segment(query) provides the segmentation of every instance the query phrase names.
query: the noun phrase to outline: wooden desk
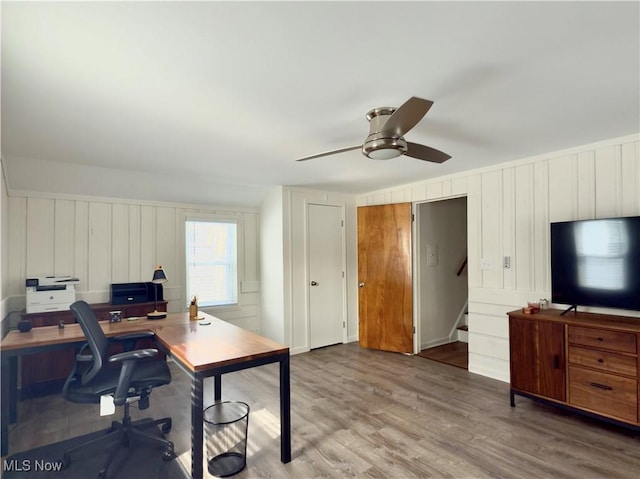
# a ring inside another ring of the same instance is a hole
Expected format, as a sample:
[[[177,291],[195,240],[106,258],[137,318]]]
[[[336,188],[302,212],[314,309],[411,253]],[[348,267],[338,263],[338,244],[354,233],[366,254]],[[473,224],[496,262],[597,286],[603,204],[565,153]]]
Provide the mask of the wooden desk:
[[[169,354],[191,378],[191,407],[192,479],[203,479],[203,383],[205,378],[214,376],[214,397],[216,401],[221,400],[221,378],[222,374],[276,362],[280,365],[281,461],[287,464],[291,459],[290,404],[290,379],[289,348],[209,315],[199,313],[212,323],[203,326],[197,322],[189,321],[187,313],[169,313],[166,319],[152,321],[145,319],[115,323],[100,323],[107,337],[137,331],[154,331],[158,346]],[[17,357],[26,354],[69,347],[86,342],[79,324],[71,324],[62,329],[55,327],[36,328],[25,334],[11,330],[3,340],[0,347],[2,356],[1,370],[2,420],[2,457],[8,453],[8,425],[16,421]]]

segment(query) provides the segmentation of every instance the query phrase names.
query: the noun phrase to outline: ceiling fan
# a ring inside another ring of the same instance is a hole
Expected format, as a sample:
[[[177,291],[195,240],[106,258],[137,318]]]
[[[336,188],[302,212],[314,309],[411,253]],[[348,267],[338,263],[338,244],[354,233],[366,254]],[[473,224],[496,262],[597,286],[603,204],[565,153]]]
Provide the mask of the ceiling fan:
[[[398,108],[388,107],[375,108],[367,113],[366,117],[370,124],[370,132],[362,145],[353,146],[321,153],[301,158],[295,161],[304,161],[357,149],[361,149],[363,154],[369,158],[377,160],[387,160],[403,155],[422,160],[437,163],[441,163],[451,158],[448,154],[428,146],[409,142],[404,139],[404,135],[416,125],[426,114],[433,104],[432,101],[416,97],[412,97]]]

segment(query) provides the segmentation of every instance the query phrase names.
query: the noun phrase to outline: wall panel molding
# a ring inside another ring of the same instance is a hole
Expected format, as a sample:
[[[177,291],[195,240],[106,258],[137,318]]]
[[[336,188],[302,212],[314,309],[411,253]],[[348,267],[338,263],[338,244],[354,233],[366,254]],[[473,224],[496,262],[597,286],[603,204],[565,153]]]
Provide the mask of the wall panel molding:
[[[184,234],[183,220],[186,209],[180,206],[137,201],[129,203],[119,199],[74,198],[67,196],[38,194],[31,196],[9,196],[9,246],[11,254],[7,267],[8,286],[13,300],[9,304],[22,310],[25,306],[25,278],[31,276],[70,274],[79,278],[76,297],[91,302],[109,302],[111,283],[150,281],[154,267],[160,264],[166,269],[169,281],[165,286],[165,299],[169,300],[169,311],[186,311],[186,301],[184,287]],[[257,211],[253,209],[239,210],[227,207],[220,211],[201,206],[190,209],[207,214],[223,214],[238,218],[243,234],[242,239],[244,260],[239,269],[240,281],[255,281],[259,280]],[[255,331],[259,331],[259,291],[239,295],[237,311],[215,310],[214,314],[223,319],[227,316]],[[251,226],[244,229],[245,222]]]
[[[468,204],[469,351],[469,371],[506,381],[509,377],[507,312],[522,307],[528,301],[551,297],[549,222],[623,215],[640,215],[640,134],[636,134],[447,176],[399,186],[395,188],[369,192],[356,198],[357,204],[380,204],[402,196],[399,192],[411,191],[412,201],[428,199],[445,199],[448,194],[466,193]],[[611,314],[640,316],[640,312],[619,311],[601,308],[580,308],[583,310]],[[507,271],[501,266],[504,256],[511,256],[511,268]],[[551,305],[559,308],[565,305]]]

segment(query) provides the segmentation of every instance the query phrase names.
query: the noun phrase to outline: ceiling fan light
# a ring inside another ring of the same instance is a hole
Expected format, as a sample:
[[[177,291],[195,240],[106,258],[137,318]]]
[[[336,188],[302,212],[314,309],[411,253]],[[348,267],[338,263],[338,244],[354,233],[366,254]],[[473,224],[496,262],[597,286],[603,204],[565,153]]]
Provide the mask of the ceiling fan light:
[[[381,148],[370,151],[367,154],[368,158],[375,160],[387,160],[398,157],[402,154],[401,150],[395,147],[389,148]]]
[[[369,136],[363,146],[362,153],[370,159],[379,160],[386,160],[398,157],[407,152],[407,143],[403,138],[397,137],[387,137],[378,133],[369,135]]]

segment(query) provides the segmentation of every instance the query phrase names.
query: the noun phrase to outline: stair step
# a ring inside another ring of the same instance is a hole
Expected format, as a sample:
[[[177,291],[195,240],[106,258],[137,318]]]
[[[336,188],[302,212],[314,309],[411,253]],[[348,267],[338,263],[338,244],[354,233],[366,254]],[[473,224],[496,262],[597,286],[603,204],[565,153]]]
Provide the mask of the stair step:
[[[458,330],[467,331],[468,331],[468,325],[461,325],[457,327]]]

